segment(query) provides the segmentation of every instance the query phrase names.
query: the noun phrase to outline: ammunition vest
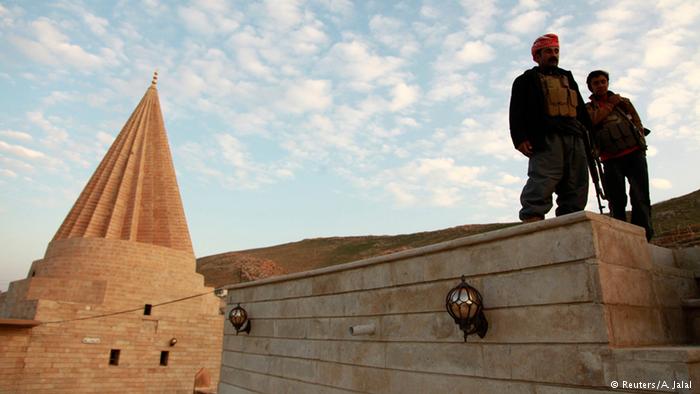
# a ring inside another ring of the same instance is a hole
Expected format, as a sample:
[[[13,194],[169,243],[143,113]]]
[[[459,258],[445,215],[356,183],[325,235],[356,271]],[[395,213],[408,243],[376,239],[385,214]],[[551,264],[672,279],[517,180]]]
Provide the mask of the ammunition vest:
[[[577,91],[570,89],[568,78],[564,75],[547,75],[539,74],[545,99],[545,113],[550,116],[576,117],[577,113],[576,109],[578,104]]]
[[[607,117],[596,129],[595,138],[595,142],[601,152],[606,152],[612,154],[634,147],[639,146],[644,148],[646,144],[643,138],[633,125],[631,121],[619,110],[613,110]]]

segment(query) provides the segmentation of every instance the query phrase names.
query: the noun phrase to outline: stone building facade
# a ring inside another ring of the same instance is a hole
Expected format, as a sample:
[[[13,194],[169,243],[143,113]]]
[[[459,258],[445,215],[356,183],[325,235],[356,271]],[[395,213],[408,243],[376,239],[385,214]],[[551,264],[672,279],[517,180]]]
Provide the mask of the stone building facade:
[[[195,270],[195,260],[164,126],[154,76],[154,81],[101,162],[46,250],[44,258],[33,263],[26,279],[13,282],[0,299],[0,393],[122,393],[127,392],[192,393],[196,373],[205,368],[215,384],[218,380],[223,324],[219,300]]]
[[[700,304],[696,275],[700,268],[700,248],[671,250],[648,245],[641,227],[588,212],[580,212],[536,223],[526,224],[356,262],[228,286],[228,310],[241,304],[251,321],[250,334],[237,333],[226,323],[219,393],[481,393],[592,394],[604,392],[660,392],[691,393],[700,391],[700,313],[689,308]],[[465,344],[462,333],[446,310],[446,296],[462,276],[482,294],[489,327],[483,339],[471,334]]]

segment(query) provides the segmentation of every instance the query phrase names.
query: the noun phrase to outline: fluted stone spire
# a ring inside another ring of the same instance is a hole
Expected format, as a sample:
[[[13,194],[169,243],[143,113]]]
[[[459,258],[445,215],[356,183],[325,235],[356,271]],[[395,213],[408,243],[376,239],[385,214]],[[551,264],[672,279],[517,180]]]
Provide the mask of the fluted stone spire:
[[[156,88],[157,71],[150,86],[103,159],[54,237],[53,241],[73,237],[119,239],[153,244],[193,253],[191,241],[180,196]]]

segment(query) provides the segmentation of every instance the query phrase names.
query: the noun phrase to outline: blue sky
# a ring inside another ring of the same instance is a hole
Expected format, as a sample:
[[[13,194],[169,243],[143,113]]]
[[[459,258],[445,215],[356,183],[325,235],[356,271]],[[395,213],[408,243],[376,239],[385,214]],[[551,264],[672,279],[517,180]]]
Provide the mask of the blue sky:
[[[549,31],[559,34],[561,45],[560,67],[572,70],[586,98],[585,76],[593,69],[604,68],[611,73],[611,89],[631,98],[652,135],[648,138],[652,202],[660,201],[700,189],[700,1],[586,1],[564,2],[531,0],[395,1],[302,0],[177,2],[146,0],[142,1],[0,1],[0,289],[26,275],[31,261],[39,258],[108,147],[148,87],[154,70],[159,72],[159,94],[196,256],[325,236],[410,233],[459,225],[517,220],[518,197],[526,176],[526,159],[513,149],[509,136],[507,114],[511,83],[515,77],[533,65],[529,49],[534,38]],[[588,210],[597,211],[592,190]]]

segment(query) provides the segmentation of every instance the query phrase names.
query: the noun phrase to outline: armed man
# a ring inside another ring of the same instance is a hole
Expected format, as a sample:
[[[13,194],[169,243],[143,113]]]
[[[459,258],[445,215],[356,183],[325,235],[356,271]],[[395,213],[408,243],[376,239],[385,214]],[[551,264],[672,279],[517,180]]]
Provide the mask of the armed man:
[[[558,67],[559,59],[559,40],[555,34],[546,34],[536,39],[531,48],[532,56],[537,65],[516,78],[513,83],[510,105],[510,133],[515,148],[529,158],[527,182],[522,191],[520,198],[522,207],[518,217],[524,222],[542,220],[553,206],[552,194],[557,193],[555,216],[583,210],[587,203],[589,179],[586,149],[591,122],[582,97],[571,72]]]
[[[645,131],[637,112],[629,99],[609,90],[609,74],[602,70],[595,70],[589,74],[586,82],[591,93],[590,100],[586,105],[594,126],[592,139],[605,169],[604,186],[609,203],[611,216],[617,219],[625,221],[627,200],[625,177],[628,181],[630,186],[630,197],[632,209],[631,222],[645,228],[647,240],[651,239],[654,233],[651,217],[651,209],[646,149]]]

